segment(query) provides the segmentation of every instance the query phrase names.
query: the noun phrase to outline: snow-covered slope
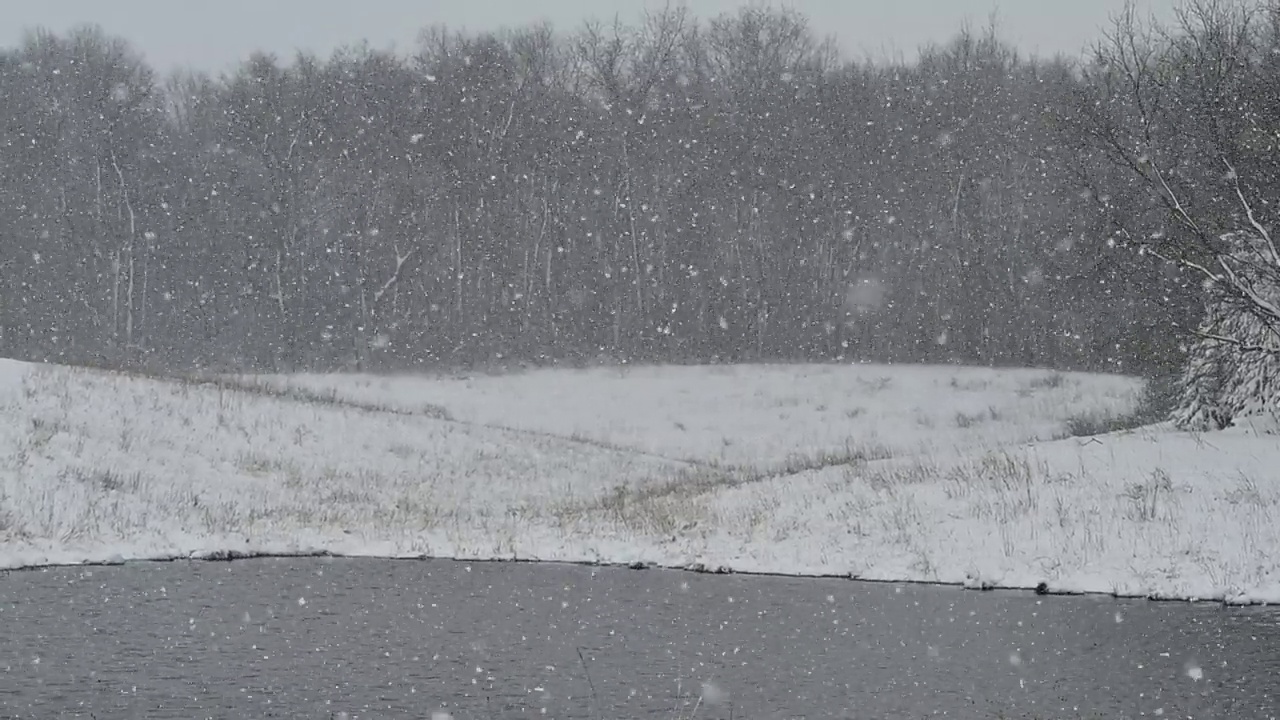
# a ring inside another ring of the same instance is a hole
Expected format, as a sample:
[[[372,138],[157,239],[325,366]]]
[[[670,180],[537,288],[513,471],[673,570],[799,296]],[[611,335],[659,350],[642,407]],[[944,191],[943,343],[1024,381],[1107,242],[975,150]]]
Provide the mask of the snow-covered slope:
[[[0,566],[258,552],[330,552],[357,555],[540,559],[718,567],[738,570],[948,582],[1255,601],[1280,601],[1279,438],[1256,426],[1199,436],[1158,427],[1092,438],[1065,437],[1069,417],[1122,413],[1134,403],[1139,385],[1128,378],[950,367],[764,366],[552,370],[466,378],[342,376],[259,377],[204,384],[0,361],[0,559]]]

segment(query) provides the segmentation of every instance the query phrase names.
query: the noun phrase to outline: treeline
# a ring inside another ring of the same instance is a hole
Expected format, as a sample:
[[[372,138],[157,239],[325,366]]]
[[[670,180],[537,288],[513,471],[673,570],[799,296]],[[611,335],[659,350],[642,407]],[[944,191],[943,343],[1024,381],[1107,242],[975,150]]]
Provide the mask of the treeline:
[[[1198,285],[1170,266],[1137,261],[1118,245],[1108,207],[1139,194],[1139,185],[1081,142],[1070,120],[1101,75],[1081,63],[1021,57],[994,33],[965,31],[911,63],[860,63],[842,59],[793,12],[753,8],[703,22],[673,10],[624,26],[590,26],[562,36],[543,26],[484,36],[428,31],[411,59],[354,46],[329,58],[256,56],[229,76],[160,78],[122,41],[88,28],[63,36],[40,32],[0,56],[0,355],[109,365],[206,366],[269,370],[598,359],[668,362],[825,359],[1024,365],[1151,372],[1179,359],[1177,327],[1199,318]]]

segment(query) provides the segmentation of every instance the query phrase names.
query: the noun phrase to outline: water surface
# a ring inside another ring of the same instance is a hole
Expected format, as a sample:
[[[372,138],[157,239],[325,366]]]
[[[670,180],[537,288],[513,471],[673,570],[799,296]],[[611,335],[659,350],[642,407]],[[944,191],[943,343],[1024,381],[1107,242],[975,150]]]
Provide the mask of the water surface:
[[[128,718],[427,718],[444,711],[456,718],[1010,718],[1272,718],[1280,707],[1280,615],[1273,610],[993,592],[824,580],[709,575],[554,565],[327,559],[265,559],[222,563],[179,562],[13,572],[0,577],[0,716]]]

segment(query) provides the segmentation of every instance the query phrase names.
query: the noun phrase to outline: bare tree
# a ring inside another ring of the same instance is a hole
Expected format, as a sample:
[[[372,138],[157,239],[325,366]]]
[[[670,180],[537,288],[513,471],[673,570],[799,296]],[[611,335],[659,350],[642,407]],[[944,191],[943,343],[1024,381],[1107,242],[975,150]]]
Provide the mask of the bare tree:
[[[1267,120],[1280,105],[1280,74],[1273,58],[1280,45],[1274,31],[1277,7],[1226,0],[1193,0],[1178,9],[1172,28],[1139,18],[1133,4],[1119,14],[1097,48],[1074,107],[1079,114],[1070,127],[1087,151],[1102,159],[1113,178],[1095,193],[1100,208],[1110,216],[1120,244],[1176,267],[1202,284],[1209,311],[1198,329],[1191,330],[1197,340],[1184,382],[1186,392],[1178,417],[1184,422],[1222,424],[1258,391],[1256,374],[1274,375],[1280,359],[1280,254],[1273,236],[1275,194],[1280,188],[1280,175],[1272,159],[1280,140]],[[1274,357],[1245,367],[1232,358],[1242,353]]]
[[[680,9],[650,14],[635,25],[592,26],[565,38],[544,27],[481,36],[430,32],[413,61],[359,48],[284,65],[262,55],[222,78],[187,78],[151,104],[102,103],[105,72],[72,72],[57,38],[0,63],[4,213],[0,213],[0,340],[20,354],[63,357],[69,336],[80,352],[109,354],[126,344],[160,343],[173,361],[333,368],[351,363],[484,362],[593,356],[660,361],[850,358],[1142,369],[1152,362],[1131,322],[1151,322],[1150,287],[1114,267],[1092,271],[1094,226],[1077,195],[1065,191],[1066,157],[1100,157],[1057,146],[1039,121],[1044,109],[1082,81],[1067,68],[1018,63],[994,36],[965,33],[918,64],[844,65],[795,12],[749,8],[698,25]],[[1266,108],[1258,100],[1274,72],[1249,75],[1258,126],[1221,134],[1242,139],[1230,160],[1257,221],[1265,229]],[[1123,165],[1111,163],[1099,181],[1113,205],[1153,212]],[[1196,221],[1218,196],[1180,177],[1183,163],[1159,163]],[[1106,105],[1119,133],[1128,131],[1133,102]],[[149,83],[139,82],[114,93],[125,100],[146,98]],[[865,284],[873,298],[847,299]]]

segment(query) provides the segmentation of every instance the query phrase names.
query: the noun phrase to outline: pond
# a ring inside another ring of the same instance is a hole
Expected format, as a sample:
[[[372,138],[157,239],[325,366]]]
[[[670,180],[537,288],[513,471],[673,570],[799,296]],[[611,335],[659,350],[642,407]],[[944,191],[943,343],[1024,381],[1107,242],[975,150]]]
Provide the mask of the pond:
[[[11,572],[0,578],[0,714],[6,717],[183,718],[269,717],[344,718],[552,718],[1122,718],[1270,718],[1280,709],[1280,613],[1273,609],[973,591],[942,587],[535,564],[289,558],[212,562],[138,563]]]

